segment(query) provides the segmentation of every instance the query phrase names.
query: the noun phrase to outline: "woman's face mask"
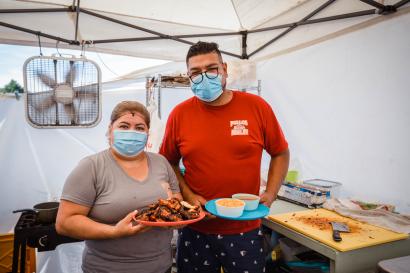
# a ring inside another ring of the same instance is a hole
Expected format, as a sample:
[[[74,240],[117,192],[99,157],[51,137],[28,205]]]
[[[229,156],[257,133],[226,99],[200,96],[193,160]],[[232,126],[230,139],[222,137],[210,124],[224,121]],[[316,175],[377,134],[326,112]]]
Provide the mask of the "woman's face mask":
[[[133,157],[139,155],[143,151],[145,147],[147,142],[148,136],[146,132],[140,132],[132,130],[119,130],[117,129],[113,131],[113,139],[112,148],[117,152],[123,156],[128,157]]]
[[[194,94],[201,100],[206,102],[210,102],[214,101],[220,97],[223,92],[222,82],[222,78],[220,74],[216,78],[210,79],[204,75],[202,75],[203,79],[200,83],[197,83],[191,82],[191,88]],[[198,76],[201,77],[201,75]]]

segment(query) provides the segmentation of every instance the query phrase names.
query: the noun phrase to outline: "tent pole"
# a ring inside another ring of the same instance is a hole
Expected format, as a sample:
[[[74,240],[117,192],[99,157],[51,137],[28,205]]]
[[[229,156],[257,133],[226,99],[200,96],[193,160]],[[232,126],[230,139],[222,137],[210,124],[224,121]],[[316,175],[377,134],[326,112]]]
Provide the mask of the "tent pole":
[[[298,23],[298,25],[303,25],[312,24],[337,20],[351,18],[363,16],[372,15],[376,13],[376,9],[369,9],[371,10],[367,10],[355,12],[344,14],[337,15],[326,17],[315,19],[309,20],[302,22]]]
[[[384,5],[373,0],[360,0],[360,1],[377,8],[379,9],[379,14],[387,15],[393,13],[397,11],[397,6],[395,5],[401,6],[399,5],[403,5],[403,1],[399,2],[394,5]],[[406,2],[407,1],[404,1],[404,5]]]
[[[360,0],[360,1],[372,6],[377,8],[381,10],[383,10],[386,6],[380,3],[373,0]]]
[[[80,0],[77,0],[77,4],[78,5],[74,6],[76,13],[76,17],[75,34],[75,39],[74,37],[75,42],[78,42],[78,38],[77,40],[78,35],[78,31],[80,10]]]
[[[34,13],[41,12],[39,13],[52,12],[70,12],[72,11],[71,8],[44,8],[40,9],[0,9],[0,13]]]
[[[95,44],[103,43],[124,42],[143,41],[154,40],[169,39],[162,37],[154,36],[152,37],[143,37],[127,38],[109,39],[97,40],[93,40],[94,45]],[[239,32],[228,32],[226,33],[212,33],[200,34],[180,35],[174,35],[171,37],[180,38],[189,38],[202,37],[219,36],[240,35],[243,33]]]
[[[194,45],[195,43],[185,40],[178,38],[175,36],[168,35],[151,30],[141,27],[125,22],[106,16],[93,12],[80,8],[79,8],[81,12],[95,17],[109,21],[122,25],[132,28],[155,35],[156,35],[164,39],[168,39],[190,45]],[[241,56],[236,54],[221,50],[220,52],[234,57],[241,58]]]
[[[396,9],[410,2],[410,0],[402,0],[393,5]]]
[[[313,11],[306,16],[297,23],[294,24],[271,40],[266,43],[251,53],[250,52],[249,57],[253,56],[255,54],[269,45],[278,40],[294,29],[298,26],[298,23],[306,21],[318,13],[323,10],[336,1],[337,0],[329,0],[323,4]]]
[[[248,59],[247,50],[247,31],[243,31],[241,32],[242,38],[242,54],[241,59]]]
[[[193,45],[194,43],[192,42],[173,37],[172,36],[161,33],[151,30],[141,27],[125,22],[116,19],[90,11],[85,9],[79,8],[81,12],[82,12],[89,15],[112,22],[125,26],[139,30],[145,32],[155,35],[156,35],[165,39],[170,39],[178,41],[186,44]]]
[[[69,40],[59,37],[47,34],[37,31],[32,30],[14,25],[13,25],[3,22],[0,21],[0,26],[1,26],[13,29],[24,32],[47,38],[54,40],[55,40],[69,44],[77,44],[75,41]]]
[[[157,84],[158,88],[158,90],[157,97],[158,95],[157,101],[158,99],[157,112],[158,116],[161,120],[161,102],[162,98],[161,93],[162,77],[162,75],[160,74],[158,74]]]

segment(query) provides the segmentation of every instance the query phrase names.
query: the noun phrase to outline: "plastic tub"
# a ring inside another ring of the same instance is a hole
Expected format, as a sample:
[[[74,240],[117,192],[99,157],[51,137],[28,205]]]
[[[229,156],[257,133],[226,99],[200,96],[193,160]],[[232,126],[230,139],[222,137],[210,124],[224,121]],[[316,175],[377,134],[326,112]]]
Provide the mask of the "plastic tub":
[[[303,183],[312,186],[317,187],[329,192],[329,196],[326,197],[328,198],[336,198],[340,196],[340,189],[342,185],[342,183],[334,181],[319,179],[311,179],[307,180],[304,180]]]
[[[240,193],[232,195],[232,198],[241,200],[245,202],[245,206],[244,210],[249,211],[255,210],[257,209],[259,205],[260,197],[256,195],[244,193]]]
[[[232,198],[223,198],[221,199],[220,199],[215,202],[216,208],[217,213],[222,216],[231,217],[240,217],[243,213],[245,205],[245,202],[241,200]]]

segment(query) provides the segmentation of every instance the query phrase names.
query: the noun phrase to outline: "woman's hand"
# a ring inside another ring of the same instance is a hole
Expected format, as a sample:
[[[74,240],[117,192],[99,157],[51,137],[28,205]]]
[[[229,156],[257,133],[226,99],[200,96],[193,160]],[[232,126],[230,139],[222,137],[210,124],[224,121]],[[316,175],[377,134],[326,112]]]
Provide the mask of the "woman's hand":
[[[143,224],[135,224],[135,217],[138,211],[136,210],[129,214],[121,220],[114,226],[113,233],[113,237],[116,238],[124,237],[134,235],[141,232],[147,231],[150,227],[142,225]]]

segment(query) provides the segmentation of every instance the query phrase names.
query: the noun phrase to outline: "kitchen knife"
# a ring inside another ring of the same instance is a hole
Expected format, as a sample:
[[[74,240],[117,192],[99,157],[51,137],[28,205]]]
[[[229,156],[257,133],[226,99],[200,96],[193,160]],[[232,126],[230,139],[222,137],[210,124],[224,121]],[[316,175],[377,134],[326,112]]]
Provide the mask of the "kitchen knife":
[[[340,232],[350,232],[350,231],[349,227],[345,224],[340,222],[331,222],[332,227],[333,231],[333,240],[337,242],[343,241],[340,235]]]

